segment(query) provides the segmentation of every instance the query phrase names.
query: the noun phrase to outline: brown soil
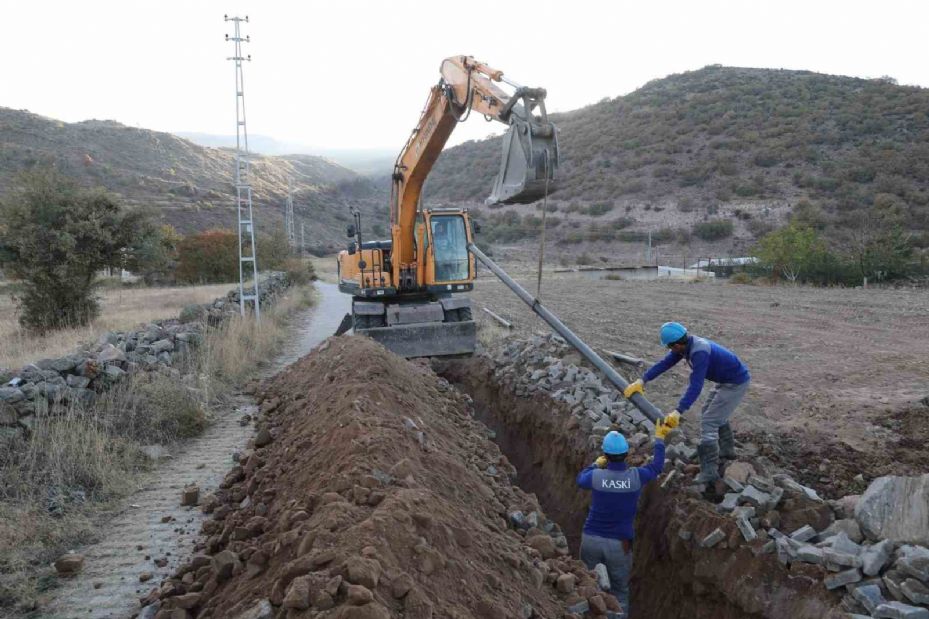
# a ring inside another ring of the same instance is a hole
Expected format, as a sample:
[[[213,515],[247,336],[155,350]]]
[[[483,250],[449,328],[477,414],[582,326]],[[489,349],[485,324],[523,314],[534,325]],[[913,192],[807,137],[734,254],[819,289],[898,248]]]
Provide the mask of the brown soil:
[[[592,606],[617,608],[615,599],[598,591],[589,572],[554,544],[561,530],[540,517],[540,528],[521,534],[507,526],[509,510],[540,511],[536,499],[510,483],[517,471],[487,437],[487,428],[474,419],[469,400],[423,364],[406,363],[364,337],[336,337],[268,383],[263,402],[265,439],[274,440],[251,454],[227,476],[213,520],[203,525],[208,538],[202,547],[213,558],[195,557],[161,588],[163,610],[187,605],[197,617],[235,617],[263,598],[287,609],[286,617],[433,617],[565,617],[565,606],[588,599]],[[578,586],[569,593],[559,593],[554,585],[559,574],[574,573]]]
[[[719,618],[822,619],[832,617],[839,597],[823,588],[821,566],[794,565],[791,571],[779,564],[774,554],[762,554],[761,548],[767,540],[764,532],[752,543],[745,543],[732,518],[717,514],[710,503],[685,494],[685,480],[679,477],[664,490],[653,484],[642,494],[637,521],[631,596],[632,618]],[[586,445],[586,434],[571,426],[569,409],[544,395],[521,399],[494,381],[492,367],[480,357],[436,364],[441,374],[473,397],[477,417],[495,431],[503,452],[518,469],[520,486],[538,495],[542,508],[565,528],[575,554],[589,503],[589,494],[577,490],[574,477],[597,453]],[[726,534],[724,541],[709,549],[700,547],[698,542],[719,526]],[[650,453],[632,453],[631,461],[639,465]],[[809,506],[795,499],[798,511]],[[782,510],[785,522],[792,515],[786,510]],[[687,541],[678,534],[686,531]]]
[[[716,340],[736,352],[751,368],[753,381],[749,396],[734,418],[735,430],[761,445],[826,496],[837,497],[864,489],[853,477],[863,472],[866,481],[883,474],[918,474],[929,468],[929,452],[924,448],[929,429],[925,399],[929,393],[929,339],[915,335],[929,333],[929,290],[841,289],[652,281],[616,281],[591,279],[578,274],[546,275],[542,288],[542,301],[585,341],[596,349],[621,351],[655,362],[664,352],[656,338],[659,326],[668,319],[682,322],[695,333]],[[514,294],[492,276],[480,277],[473,297],[477,307],[486,306],[515,322],[519,331],[550,330]],[[674,407],[686,384],[686,368],[676,368],[649,386],[648,398],[664,409]],[[535,274],[515,268],[515,277],[535,291]],[[685,431],[695,432],[697,415],[685,416]],[[474,312],[478,320],[488,320],[481,311]],[[699,411],[701,401],[691,410]]]

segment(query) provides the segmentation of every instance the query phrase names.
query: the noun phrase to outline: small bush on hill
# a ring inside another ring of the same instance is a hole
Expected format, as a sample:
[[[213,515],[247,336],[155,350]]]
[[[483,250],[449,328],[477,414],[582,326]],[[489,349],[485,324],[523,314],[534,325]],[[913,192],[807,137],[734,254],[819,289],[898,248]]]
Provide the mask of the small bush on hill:
[[[733,231],[733,221],[725,219],[719,219],[696,223],[693,227],[693,234],[706,241],[711,241],[723,239],[732,235]]]

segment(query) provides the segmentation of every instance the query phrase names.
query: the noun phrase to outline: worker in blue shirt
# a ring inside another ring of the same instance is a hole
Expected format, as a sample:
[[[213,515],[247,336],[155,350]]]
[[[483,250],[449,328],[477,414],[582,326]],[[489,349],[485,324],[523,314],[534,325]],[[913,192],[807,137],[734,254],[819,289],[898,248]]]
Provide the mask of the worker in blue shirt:
[[[688,387],[680,399],[677,409],[664,418],[665,424],[673,428],[678,426],[682,414],[686,412],[700,395],[705,379],[717,384],[705,404],[701,414],[701,434],[698,449],[701,471],[696,478],[697,483],[710,483],[719,478],[719,458],[735,459],[734,437],[730,423],[731,416],[747,392],[751,378],[748,368],[735,354],[715,342],[689,334],[684,326],[675,322],[668,322],[661,326],[660,337],[662,344],[670,349],[666,356],[648,369],[642,378],[630,384],[624,391],[624,396],[628,398],[635,393],[644,393],[644,384],[655,379],[684,358],[692,369]]]
[[[664,438],[671,429],[660,420],[656,425],[653,459],[645,466],[628,468],[625,462],[629,449],[625,436],[616,431],[611,431],[604,436],[602,446],[603,454],[592,464],[581,471],[576,480],[580,488],[592,491],[591,506],[583,528],[580,552],[580,558],[591,571],[599,562],[606,566],[610,582],[610,590],[617,597],[627,617],[629,613],[629,579],[632,567],[632,544],[637,503],[642,489],[646,484],[656,479],[663,469],[665,450]]]

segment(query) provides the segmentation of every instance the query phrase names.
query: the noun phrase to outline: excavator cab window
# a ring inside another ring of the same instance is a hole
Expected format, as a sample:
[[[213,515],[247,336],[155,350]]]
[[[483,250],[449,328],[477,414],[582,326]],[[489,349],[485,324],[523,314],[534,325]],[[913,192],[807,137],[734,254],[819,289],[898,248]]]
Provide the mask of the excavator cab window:
[[[432,216],[431,221],[431,231],[435,262],[435,281],[440,282],[465,280],[469,278],[469,260],[467,246],[467,239],[463,217],[456,215],[450,216]]]

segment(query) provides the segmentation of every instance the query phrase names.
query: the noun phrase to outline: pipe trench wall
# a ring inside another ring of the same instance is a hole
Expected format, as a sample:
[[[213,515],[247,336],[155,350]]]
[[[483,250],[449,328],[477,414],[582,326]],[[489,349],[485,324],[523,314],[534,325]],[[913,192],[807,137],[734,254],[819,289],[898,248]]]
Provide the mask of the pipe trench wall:
[[[834,611],[836,598],[823,588],[820,576],[804,573],[802,565],[790,570],[779,564],[774,554],[761,554],[760,544],[745,544],[732,520],[716,513],[710,504],[687,495],[683,487],[672,484],[665,490],[652,483],[642,494],[637,521],[631,589],[632,618],[666,618],[727,619],[760,618],[824,619],[841,616]],[[576,488],[575,477],[598,454],[588,448],[586,434],[573,422],[569,407],[542,394],[518,398],[510,388],[496,381],[491,363],[482,357],[461,360],[434,362],[434,370],[473,398],[476,417],[494,431],[501,450],[518,470],[518,483],[522,489],[535,494],[549,518],[559,523],[567,537],[573,556],[578,556],[580,536],[591,496]],[[712,548],[701,548],[698,542],[718,527],[727,533],[726,539]],[[635,465],[648,456],[644,447],[631,458]]]

